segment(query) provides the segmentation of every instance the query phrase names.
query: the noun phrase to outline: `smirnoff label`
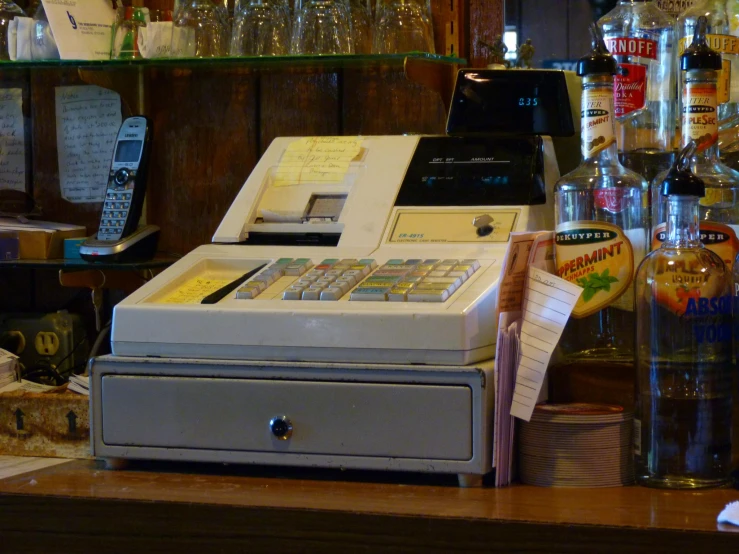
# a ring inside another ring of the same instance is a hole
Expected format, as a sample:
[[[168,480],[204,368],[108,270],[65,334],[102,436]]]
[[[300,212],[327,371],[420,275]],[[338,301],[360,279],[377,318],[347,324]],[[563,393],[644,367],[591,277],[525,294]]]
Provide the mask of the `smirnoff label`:
[[[692,140],[696,142],[698,152],[702,152],[716,143],[718,139],[717,89],[714,83],[686,83],[683,88],[682,127],[683,146]]]
[[[584,90],[582,101],[581,121],[582,153],[584,159],[590,158],[616,142],[615,135],[615,122],[613,118],[614,108],[613,90],[606,90],[602,89]]]
[[[619,73],[614,78],[614,97],[615,117],[620,118],[644,108],[646,104],[647,78],[647,63],[651,60],[658,61],[658,42],[649,39],[628,37],[605,38],[606,45],[609,51],[619,62]],[[638,63],[642,59],[645,63]]]
[[[572,312],[573,318],[582,318],[597,312],[615,303],[621,297],[631,290],[634,270],[634,253],[631,242],[620,227],[606,222],[586,221],[575,221],[557,225],[555,233],[555,254],[557,273],[561,278],[579,285],[584,289]]]

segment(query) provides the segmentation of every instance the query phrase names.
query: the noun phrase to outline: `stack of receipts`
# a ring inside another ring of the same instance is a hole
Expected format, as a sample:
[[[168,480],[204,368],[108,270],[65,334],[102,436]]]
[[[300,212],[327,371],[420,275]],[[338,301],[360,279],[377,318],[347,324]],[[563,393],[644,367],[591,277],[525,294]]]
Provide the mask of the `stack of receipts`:
[[[89,376],[85,375],[70,375],[69,381],[68,390],[80,394],[89,396]]]
[[[0,388],[4,387],[9,384],[18,381],[18,357],[6,350],[0,349]]]
[[[547,367],[572,310],[583,289],[554,275],[554,232],[511,233],[498,291],[499,324],[495,364],[496,395],[494,429],[493,463],[496,470],[495,486],[505,486],[511,482],[513,470],[514,416],[529,422],[536,404],[546,399],[545,377]]]

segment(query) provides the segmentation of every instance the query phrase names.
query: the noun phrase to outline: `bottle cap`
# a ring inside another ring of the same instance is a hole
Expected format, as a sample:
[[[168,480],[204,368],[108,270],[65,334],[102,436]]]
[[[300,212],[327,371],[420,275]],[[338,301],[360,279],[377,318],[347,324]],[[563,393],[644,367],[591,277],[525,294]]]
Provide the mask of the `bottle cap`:
[[[691,140],[683,149],[679,154],[675,162],[668,172],[662,185],[662,196],[669,196],[673,195],[703,197],[705,194],[705,186],[703,181],[692,173],[690,165],[692,157],[697,149],[697,145],[695,141]]]
[[[579,59],[577,65],[577,75],[582,77],[593,74],[604,74],[615,75],[619,69],[616,61],[610,54],[606,46],[601,32],[596,23],[591,23],[590,27],[592,50],[588,55]]]
[[[722,59],[720,54],[714,50],[710,48],[706,40],[707,24],[707,18],[704,16],[700,16],[697,21],[694,33],[693,41],[680,57],[680,66],[683,71],[706,69],[709,70],[718,70],[722,69]]]

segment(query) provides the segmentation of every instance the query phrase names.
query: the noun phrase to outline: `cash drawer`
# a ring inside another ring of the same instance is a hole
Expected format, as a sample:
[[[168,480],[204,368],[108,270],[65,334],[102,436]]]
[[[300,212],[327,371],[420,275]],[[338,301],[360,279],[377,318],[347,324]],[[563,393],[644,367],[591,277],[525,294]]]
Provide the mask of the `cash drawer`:
[[[300,454],[339,455],[436,460],[470,460],[473,454],[473,401],[470,386],[451,385],[345,382],[124,375],[107,375],[102,378],[102,442],[109,446],[124,446]]]

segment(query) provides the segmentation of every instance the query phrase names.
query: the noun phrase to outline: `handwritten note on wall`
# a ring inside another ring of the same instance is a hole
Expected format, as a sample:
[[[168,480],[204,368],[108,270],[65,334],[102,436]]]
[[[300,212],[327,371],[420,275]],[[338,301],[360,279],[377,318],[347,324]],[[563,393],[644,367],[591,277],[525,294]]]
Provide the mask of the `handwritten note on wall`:
[[[120,97],[116,92],[95,86],[56,87],[56,117],[59,172],[62,197],[73,203],[101,202],[104,198],[116,136],[122,121],[121,116]]]
[[[24,120],[22,110],[22,89],[0,89],[0,189],[12,189],[22,191],[26,191],[25,135],[24,130]]]
[[[338,184],[343,182],[349,169],[349,164],[360,154],[362,138],[358,137],[304,137],[293,142],[289,145],[282,157],[276,172],[274,186],[287,186],[305,183],[317,183]]]

